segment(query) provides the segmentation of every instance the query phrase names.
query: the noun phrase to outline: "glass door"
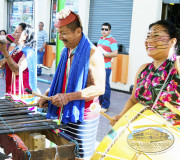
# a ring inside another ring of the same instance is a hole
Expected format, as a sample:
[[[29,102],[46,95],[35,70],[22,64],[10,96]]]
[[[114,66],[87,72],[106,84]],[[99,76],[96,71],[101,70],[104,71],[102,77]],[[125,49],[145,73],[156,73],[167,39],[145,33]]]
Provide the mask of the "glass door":
[[[56,28],[54,27],[54,23],[56,19],[57,5],[57,0],[52,0],[51,5],[51,19],[50,34],[50,43],[55,44],[56,40]]]
[[[33,4],[34,5],[33,1],[18,1],[14,2],[9,2],[8,4],[9,16],[8,29],[8,33],[13,33],[17,25],[22,22],[32,25],[33,28],[34,26],[34,13],[33,8],[34,8]]]

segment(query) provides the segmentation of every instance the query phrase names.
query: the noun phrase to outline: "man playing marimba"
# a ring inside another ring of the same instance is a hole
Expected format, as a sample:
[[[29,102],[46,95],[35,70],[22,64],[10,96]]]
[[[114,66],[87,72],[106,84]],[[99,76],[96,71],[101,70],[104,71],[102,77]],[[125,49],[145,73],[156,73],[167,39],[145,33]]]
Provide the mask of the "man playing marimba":
[[[66,133],[75,138],[75,139],[79,144],[79,150],[78,155],[76,159],[86,159],[90,158],[94,151],[99,118],[99,113],[92,113],[89,108],[92,103],[98,103],[98,96],[103,94],[105,89],[105,79],[104,60],[102,55],[98,49],[92,44],[82,31],[82,27],[81,22],[79,16],[70,10],[64,9],[57,14],[57,20],[54,25],[57,29],[59,35],[59,39],[63,41],[65,47],[62,52],[60,61],[58,66],[52,83],[51,88],[46,91],[45,94],[52,97],[52,101],[48,103],[48,107],[47,118],[51,118],[53,119],[59,117],[60,119],[63,108],[62,123],[67,124],[68,129],[64,130]],[[47,106],[47,100],[41,99],[40,98],[39,103],[39,107]]]

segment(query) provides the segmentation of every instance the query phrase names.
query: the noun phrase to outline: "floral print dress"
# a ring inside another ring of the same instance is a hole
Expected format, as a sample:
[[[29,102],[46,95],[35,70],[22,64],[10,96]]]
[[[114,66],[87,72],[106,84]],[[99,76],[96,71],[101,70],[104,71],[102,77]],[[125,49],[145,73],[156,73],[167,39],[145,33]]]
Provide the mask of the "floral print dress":
[[[153,62],[147,65],[143,71],[139,74],[137,81],[137,86],[135,94],[136,99],[140,102],[146,105],[148,105],[152,107],[160,90],[164,83],[167,77],[170,70],[173,66],[175,62],[176,58],[176,55],[173,55],[172,57],[166,60],[156,69],[154,68],[154,64]],[[179,110],[180,110],[180,77],[176,69],[177,68],[173,68],[163,89],[158,100],[153,109],[168,121],[169,121],[174,125],[179,125],[180,123],[180,116],[176,114],[166,107],[165,108],[164,102],[168,102],[172,105]]]

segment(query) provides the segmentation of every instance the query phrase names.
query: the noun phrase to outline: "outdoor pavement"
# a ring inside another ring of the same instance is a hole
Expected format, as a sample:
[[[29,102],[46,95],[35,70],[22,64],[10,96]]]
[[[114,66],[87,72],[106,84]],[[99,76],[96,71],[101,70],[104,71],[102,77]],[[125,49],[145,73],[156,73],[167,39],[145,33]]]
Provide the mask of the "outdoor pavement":
[[[129,98],[130,96],[130,94],[117,91],[112,90],[111,95],[111,104],[109,109],[106,113],[110,116],[112,116],[116,115],[122,111],[124,105]],[[107,133],[109,132],[112,126],[109,124],[109,120],[104,117],[101,115],[98,129],[97,138],[97,144],[99,144]],[[48,75],[42,74],[44,75],[38,76],[38,82],[37,86],[41,93],[43,94],[47,88],[48,88],[50,84],[48,83],[52,81],[53,77]],[[5,79],[0,79],[0,97],[3,97],[5,92]],[[0,151],[0,160],[5,160],[2,158],[6,156],[2,154],[1,153],[1,149]]]

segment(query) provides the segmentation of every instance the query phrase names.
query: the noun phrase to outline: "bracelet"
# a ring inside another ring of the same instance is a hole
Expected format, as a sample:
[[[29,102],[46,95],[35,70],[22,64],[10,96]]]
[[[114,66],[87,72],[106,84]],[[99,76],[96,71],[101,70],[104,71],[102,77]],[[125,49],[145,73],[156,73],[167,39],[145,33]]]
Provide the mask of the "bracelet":
[[[4,58],[9,58],[10,56],[6,57]]]

